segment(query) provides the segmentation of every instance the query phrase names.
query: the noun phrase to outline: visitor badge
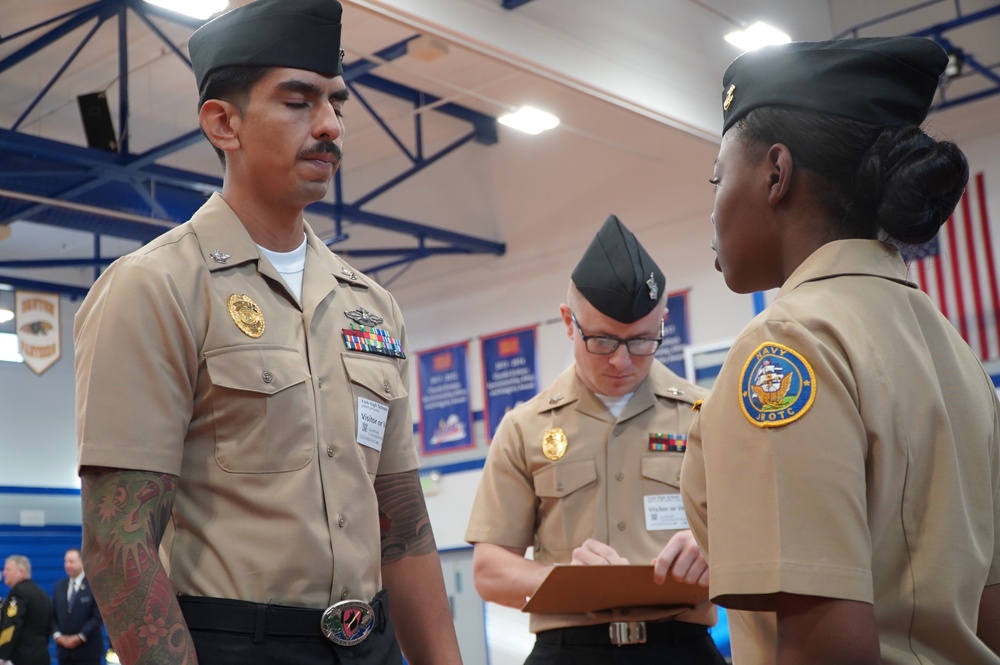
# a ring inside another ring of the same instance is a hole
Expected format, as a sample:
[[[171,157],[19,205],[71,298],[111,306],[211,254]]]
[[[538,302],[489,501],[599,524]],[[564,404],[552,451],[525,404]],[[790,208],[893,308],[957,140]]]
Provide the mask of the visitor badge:
[[[661,494],[659,495],[648,495],[643,497],[645,512],[645,522],[647,531],[670,530],[684,530],[689,528],[688,523],[680,494]]]
[[[359,397],[358,401],[357,434],[357,443],[376,450],[381,451],[389,409],[387,404]]]

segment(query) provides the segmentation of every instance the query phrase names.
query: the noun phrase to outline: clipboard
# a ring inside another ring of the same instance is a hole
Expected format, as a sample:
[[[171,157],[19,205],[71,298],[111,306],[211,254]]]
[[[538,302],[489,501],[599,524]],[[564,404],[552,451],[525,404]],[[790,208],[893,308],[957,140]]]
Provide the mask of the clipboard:
[[[652,565],[559,565],[554,567],[522,608],[522,612],[550,614],[582,613],[619,608],[687,606],[695,606],[708,600],[708,589],[697,585],[678,582],[668,575],[662,586],[654,583]]]

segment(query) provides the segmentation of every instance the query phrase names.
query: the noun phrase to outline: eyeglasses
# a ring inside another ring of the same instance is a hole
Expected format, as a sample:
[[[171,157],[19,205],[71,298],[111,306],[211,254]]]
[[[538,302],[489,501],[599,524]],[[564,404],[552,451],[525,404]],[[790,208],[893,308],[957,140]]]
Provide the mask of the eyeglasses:
[[[647,338],[637,337],[626,339],[608,336],[589,336],[584,333],[577,320],[575,314],[571,312],[571,319],[578,330],[588,352],[597,355],[611,355],[624,343],[630,355],[637,356],[653,356],[662,342],[664,327],[663,321],[660,322],[660,338]]]

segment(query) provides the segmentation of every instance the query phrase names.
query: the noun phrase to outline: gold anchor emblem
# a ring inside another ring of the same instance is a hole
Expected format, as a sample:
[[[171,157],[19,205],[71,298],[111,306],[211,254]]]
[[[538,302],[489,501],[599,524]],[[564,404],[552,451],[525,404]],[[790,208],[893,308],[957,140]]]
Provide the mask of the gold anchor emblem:
[[[734,96],[734,92],[736,88],[735,84],[731,84],[727,91],[723,106],[724,111],[728,111],[733,100]]]

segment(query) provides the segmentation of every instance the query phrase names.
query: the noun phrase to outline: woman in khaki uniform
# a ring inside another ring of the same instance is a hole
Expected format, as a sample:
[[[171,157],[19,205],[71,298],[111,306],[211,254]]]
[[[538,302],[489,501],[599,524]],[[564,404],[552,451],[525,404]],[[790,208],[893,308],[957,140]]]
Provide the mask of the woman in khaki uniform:
[[[730,613],[735,664],[810,663],[969,665],[1000,662],[1000,541],[997,528],[1000,497],[1000,417],[993,387],[974,354],[929,299],[910,280],[896,244],[931,241],[958,201],[969,176],[965,158],[955,145],[930,138],[920,128],[948,58],[935,43],[915,37],[790,44],[747,54],[733,62],[723,80],[724,134],[713,178],[716,263],[731,290],[742,293],[781,287],[775,301],[740,333],[714,388],[694,424],[681,480],[690,525],[710,561],[712,600],[735,611]]]

